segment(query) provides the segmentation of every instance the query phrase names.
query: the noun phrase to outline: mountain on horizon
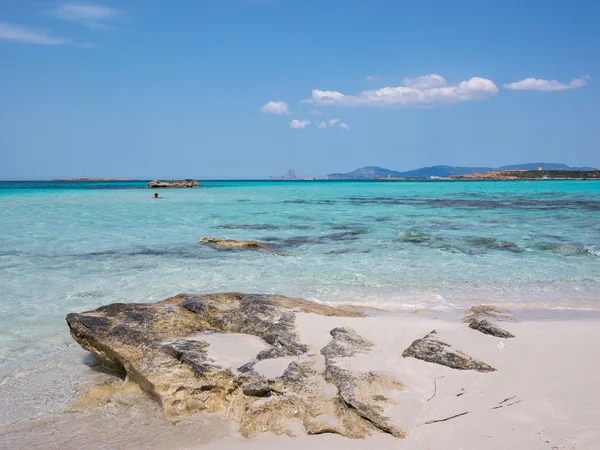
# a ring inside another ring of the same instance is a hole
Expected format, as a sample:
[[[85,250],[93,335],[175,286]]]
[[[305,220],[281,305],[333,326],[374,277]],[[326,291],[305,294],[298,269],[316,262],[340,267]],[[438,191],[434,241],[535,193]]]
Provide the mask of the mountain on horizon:
[[[567,165],[558,163],[527,163],[525,164],[509,165],[496,168],[490,167],[468,167],[441,165],[426,167],[403,172],[396,171],[375,166],[366,166],[347,173],[335,173],[327,175],[324,179],[335,180],[362,180],[378,178],[424,178],[437,177],[446,178],[455,175],[464,175],[495,170],[536,170],[541,167],[545,170],[594,170],[594,168],[588,167],[571,167]]]

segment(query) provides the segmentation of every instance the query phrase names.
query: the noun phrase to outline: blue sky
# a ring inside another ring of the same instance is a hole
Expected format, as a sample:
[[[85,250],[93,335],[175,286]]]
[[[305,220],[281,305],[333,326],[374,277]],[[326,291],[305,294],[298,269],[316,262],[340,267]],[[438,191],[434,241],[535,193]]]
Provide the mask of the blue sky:
[[[398,1],[384,0],[143,0],[86,2],[50,0],[0,0],[0,179],[41,179],[77,176],[236,178],[281,174],[293,167],[299,175],[323,175],[373,164],[401,171],[433,164],[488,166],[537,161],[600,166],[600,69],[600,1],[445,0]]]

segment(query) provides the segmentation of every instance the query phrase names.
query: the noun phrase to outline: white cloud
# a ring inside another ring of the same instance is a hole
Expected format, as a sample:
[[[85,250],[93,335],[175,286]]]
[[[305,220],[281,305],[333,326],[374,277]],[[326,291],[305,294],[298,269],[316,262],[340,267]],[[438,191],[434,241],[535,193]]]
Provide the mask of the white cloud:
[[[111,28],[105,22],[115,18],[117,15],[117,11],[112,8],[100,5],[89,3],[65,3],[56,10],[55,15],[60,18],[66,20],[82,24],[91,28]]]
[[[293,119],[289,124],[291,128],[300,129],[302,129],[310,125],[310,121],[306,120],[302,120],[302,121],[295,119]]]
[[[349,130],[349,126],[345,123],[340,123],[339,126],[342,129]]]
[[[330,127],[331,127],[338,123],[339,121],[340,123],[340,119],[339,118],[335,118],[328,121]]]
[[[442,87],[447,85],[445,78],[439,75],[435,74],[430,74],[426,75],[413,78],[404,78],[404,85],[416,89],[426,89],[437,88]]]
[[[64,45],[69,43],[67,39],[54,37],[44,31],[32,29],[6,23],[0,23],[0,40],[10,41],[20,43],[44,45]]]
[[[285,102],[281,101],[269,101],[259,109],[263,112],[274,114],[292,114],[289,110],[288,106]]]
[[[318,128],[326,128],[327,126],[327,122],[323,121],[319,121],[315,123]]]
[[[562,83],[556,80],[548,80],[532,78],[527,78],[520,81],[503,85],[506,89],[517,90],[527,90],[550,91],[558,91],[576,88],[580,88],[586,85],[589,78],[587,75],[580,78],[574,79],[569,84]]]
[[[379,78],[375,76],[370,75],[365,77],[365,80],[370,82],[378,80]]]
[[[316,89],[312,91],[312,97],[304,102],[327,106],[344,106],[348,107],[365,106],[390,107],[431,107],[443,104],[451,104],[459,102],[481,100],[489,98],[498,92],[497,86],[490,80],[484,78],[476,77],[461,82],[454,86],[449,86],[441,76],[434,74],[407,80],[409,85],[394,87],[386,87],[376,90],[367,90],[354,95],[348,95],[335,91],[324,91]]]
[[[323,113],[321,111],[313,109],[314,110],[310,110],[309,113],[313,115],[322,115]]]

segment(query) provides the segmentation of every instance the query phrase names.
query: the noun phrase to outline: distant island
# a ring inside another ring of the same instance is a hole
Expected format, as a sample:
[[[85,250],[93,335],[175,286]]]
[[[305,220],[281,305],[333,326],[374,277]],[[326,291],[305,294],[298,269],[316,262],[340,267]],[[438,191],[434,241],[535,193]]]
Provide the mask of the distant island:
[[[551,179],[566,179],[589,180],[600,179],[600,170],[503,170],[499,171],[492,171],[463,175],[452,176],[451,179],[458,180],[528,180]]]
[[[571,167],[565,164],[551,163],[541,163],[530,163],[504,166],[496,168],[488,167],[466,167],[442,165],[421,168],[403,172],[396,171],[375,166],[368,166],[346,173],[333,173],[326,176],[325,179],[330,180],[361,180],[384,179],[415,179],[448,178],[464,175],[477,174],[490,172],[523,170],[528,171],[593,171],[597,169],[590,167]]]
[[[299,180],[299,179],[296,175],[295,170],[291,169],[290,169],[282,176],[271,176],[270,175],[269,180],[283,180],[292,181]]]
[[[139,180],[124,178],[98,178],[82,177],[77,178],[63,178],[50,180],[53,182],[95,182],[116,181],[139,181]]]

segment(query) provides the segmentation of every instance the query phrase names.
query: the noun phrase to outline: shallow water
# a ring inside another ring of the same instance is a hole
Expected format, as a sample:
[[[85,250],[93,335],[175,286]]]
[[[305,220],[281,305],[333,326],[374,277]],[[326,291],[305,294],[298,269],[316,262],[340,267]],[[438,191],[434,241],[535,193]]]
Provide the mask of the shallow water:
[[[82,183],[0,183],[0,381],[24,359],[31,363],[72,347],[64,317],[68,312],[88,310],[111,302],[153,302],[181,292],[233,291],[286,294],[331,303],[359,303],[393,309],[461,307],[475,303],[490,302],[525,308],[530,306],[600,308],[600,182],[591,181],[467,182],[206,182],[201,189],[160,191],[161,198],[154,201],[142,182]],[[219,251],[197,243],[202,236],[259,240],[273,244],[273,251]]]

